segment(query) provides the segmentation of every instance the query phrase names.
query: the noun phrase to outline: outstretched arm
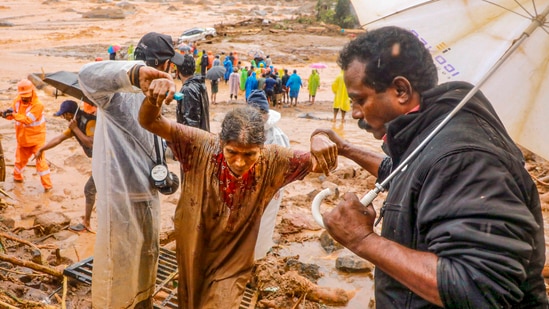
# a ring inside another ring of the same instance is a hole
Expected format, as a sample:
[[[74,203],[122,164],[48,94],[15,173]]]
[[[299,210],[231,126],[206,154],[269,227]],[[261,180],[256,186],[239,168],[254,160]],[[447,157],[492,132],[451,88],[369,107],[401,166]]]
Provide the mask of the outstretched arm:
[[[55,137],[39,149],[35,154],[34,158],[38,159],[38,160],[42,159],[42,155],[44,151],[48,150],[55,147],[65,140],[71,137],[64,134],[61,134]]]
[[[175,92],[175,85],[170,75],[164,72],[159,71],[153,68],[144,66],[136,66],[127,73],[133,86],[139,86],[146,96],[141,106],[138,119],[141,126],[147,130],[165,139],[166,141],[171,142],[172,136],[172,122],[161,114],[161,110],[162,104],[168,104],[173,100],[173,96]],[[139,80],[139,85],[137,85],[136,79]],[[136,78],[135,74],[138,74],[138,79]]]
[[[311,134],[314,136],[319,134],[327,136],[329,139],[337,145],[337,150],[338,154],[352,160],[365,169],[371,174],[378,178],[378,173],[379,167],[385,156],[382,154],[367,150],[356,146],[344,140],[336,134],[333,130],[327,129],[317,129]]]

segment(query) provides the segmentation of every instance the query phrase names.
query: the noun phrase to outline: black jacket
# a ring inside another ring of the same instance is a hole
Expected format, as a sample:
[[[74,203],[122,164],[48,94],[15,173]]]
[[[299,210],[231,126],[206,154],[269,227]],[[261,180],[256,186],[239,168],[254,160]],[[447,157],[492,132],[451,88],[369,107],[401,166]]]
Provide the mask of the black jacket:
[[[438,287],[445,308],[548,308],[544,281],[541,274],[545,261],[545,246],[543,222],[537,189],[525,168],[522,153],[509,137],[491,105],[481,93],[477,93],[443,128],[390,184],[390,189],[380,215],[384,214],[382,236],[413,249],[432,252],[439,257],[437,271]],[[460,101],[472,87],[464,82],[453,82],[442,85],[423,93],[419,112],[400,116],[388,124],[384,149],[391,159],[384,160],[379,170],[380,181],[386,177],[392,168],[408,156]],[[378,308],[436,308],[381,271],[375,269],[376,303]]]
[[[190,126],[202,129],[209,132],[210,128],[209,119],[209,100],[204,78],[200,76],[192,76],[186,80],[183,84],[180,92],[183,94],[183,99],[177,101],[176,119],[178,123],[181,123]]]

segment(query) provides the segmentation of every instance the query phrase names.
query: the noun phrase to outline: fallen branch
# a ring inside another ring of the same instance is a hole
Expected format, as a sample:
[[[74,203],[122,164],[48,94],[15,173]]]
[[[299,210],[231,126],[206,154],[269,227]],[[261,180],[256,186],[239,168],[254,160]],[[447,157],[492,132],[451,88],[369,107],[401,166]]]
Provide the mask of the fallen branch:
[[[536,177],[537,176],[532,175],[532,177],[535,181],[544,186],[549,186],[549,183],[545,182],[545,179],[548,177],[546,176],[542,178],[541,179]]]
[[[0,301],[0,309],[18,309],[18,308],[2,301]]]
[[[33,307],[47,309],[55,309],[56,307],[54,306],[46,305],[42,303],[37,302],[28,300],[22,300],[17,297],[8,291],[4,293],[4,294],[12,298],[12,299],[23,306],[20,308],[29,308]],[[10,309],[13,307],[5,307]]]
[[[16,265],[25,267],[41,272],[57,277],[62,278],[63,274],[61,271],[29,261],[23,260],[3,254],[0,253],[0,260],[8,262],[13,264]]]
[[[175,230],[173,229],[171,230],[163,231],[161,232],[159,237],[160,241],[160,245],[163,246],[174,241],[175,241],[176,237]]]
[[[340,288],[322,287],[313,283],[306,278],[300,275],[295,271],[290,271],[281,276],[285,285],[284,289],[286,293],[300,295],[306,294],[306,299],[311,301],[333,306],[342,306],[347,304],[350,299],[354,296],[353,293]]]
[[[0,238],[4,238],[21,243],[31,247],[31,248],[36,250],[39,252],[40,252],[39,248],[35,245],[32,243],[28,241],[11,235],[1,232],[0,233]]]
[[[1,271],[9,272],[20,275],[31,276],[43,276],[46,274],[33,274],[35,273],[29,274],[17,271],[12,269],[9,269],[1,267],[0,268]]]

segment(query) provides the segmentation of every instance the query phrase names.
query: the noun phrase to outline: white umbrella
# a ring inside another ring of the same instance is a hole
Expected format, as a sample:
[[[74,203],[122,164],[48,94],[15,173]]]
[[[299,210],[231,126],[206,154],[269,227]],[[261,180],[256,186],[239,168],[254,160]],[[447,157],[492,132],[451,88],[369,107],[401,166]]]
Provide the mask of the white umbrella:
[[[549,24],[547,20],[549,13],[549,3],[545,0],[496,0],[492,1],[472,0],[468,1],[456,0],[435,1],[417,0],[353,0],[352,2],[361,24],[367,29],[392,25],[409,29],[420,38],[431,52],[439,71],[439,82],[445,82],[455,80],[467,81],[475,85],[469,94],[411,155],[406,158],[389,176],[361,199],[362,204],[369,205],[379,192],[383,191],[388,183],[421,149],[479,89],[489,98],[510,135],[516,142],[543,157],[549,160],[549,126],[545,124],[544,118],[549,116]],[[318,222],[322,224],[319,209],[322,198],[331,192],[320,192],[313,205],[313,215]]]
[[[433,1],[417,0],[353,0],[352,2],[360,22],[366,29],[392,25],[409,29],[417,35],[431,51],[439,70],[439,82],[445,82],[455,80],[467,81],[478,86],[486,76],[486,80],[480,88],[494,106],[511,137],[520,145],[549,160],[549,125],[545,124],[544,117],[549,116],[549,24],[547,19],[549,6],[548,0],[495,0],[491,1],[473,0],[468,1],[456,0]],[[515,51],[509,55],[496,71],[491,71],[504,54],[512,48],[513,43],[520,43]]]

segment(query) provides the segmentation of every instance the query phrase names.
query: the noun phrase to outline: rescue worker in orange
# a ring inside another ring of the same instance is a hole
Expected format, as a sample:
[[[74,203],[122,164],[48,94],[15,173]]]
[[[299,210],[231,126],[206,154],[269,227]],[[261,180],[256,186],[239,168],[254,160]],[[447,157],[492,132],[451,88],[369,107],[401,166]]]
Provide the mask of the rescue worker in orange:
[[[23,182],[23,177],[22,173],[30,158],[45,144],[46,136],[46,121],[43,115],[44,106],[40,101],[36,93],[34,85],[27,79],[23,79],[17,84],[18,94],[14,100],[12,106],[2,112],[2,117],[11,120],[15,120],[15,130],[17,143],[13,175],[15,182]],[[43,156],[39,156],[36,161],[36,169],[46,193],[52,189],[49,165]]]

